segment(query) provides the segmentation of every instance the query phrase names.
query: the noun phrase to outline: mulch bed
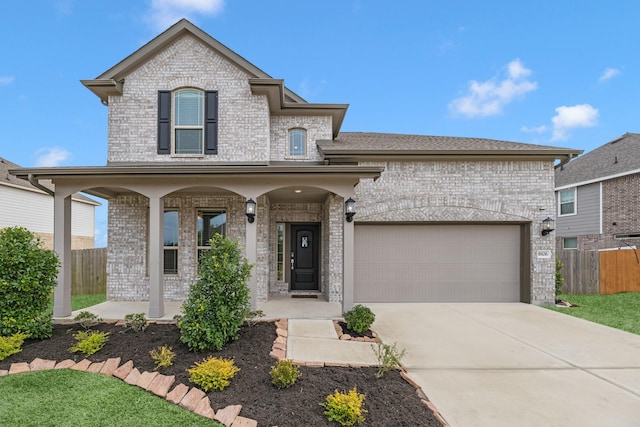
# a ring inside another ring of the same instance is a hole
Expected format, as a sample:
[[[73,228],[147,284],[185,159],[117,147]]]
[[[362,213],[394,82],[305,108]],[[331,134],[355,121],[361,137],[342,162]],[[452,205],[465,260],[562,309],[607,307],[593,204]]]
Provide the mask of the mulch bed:
[[[161,374],[176,376],[176,382],[192,386],[188,379],[187,369],[211,355],[224,358],[233,358],[240,370],[225,390],[208,392],[214,411],[230,405],[242,404],[241,415],[258,421],[260,426],[324,426],[339,425],[327,421],[319,404],[325,401],[326,396],[337,390],[346,392],[355,386],[359,392],[365,394],[365,425],[376,426],[442,426],[434,414],[420,400],[414,388],[401,377],[398,371],[387,372],[382,379],[375,379],[376,368],[310,367],[301,367],[302,376],[290,389],[278,390],[272,385],[269,371],[276,360],[268,356],[276,336],[274,322],[260,322],[254,326],[243,326],[238,340],[230,343],[221,351],[196,353],[190,351],[180,340],[179,330],[172,324],[152,324],[143,332],[135,332],[113,324],[101,323],[91,329],[110,332],[109,340],[103,349],[88,358],[92,362],[104,361],[110,358],[121,357],[122,363],[131,360],[140,371],[154,371],[155,364],[148,352],[163,345],[171,347],[176,355],[172,367],[159,369]],[[86,357],[81,354],[70,353],[69,348],[75,343],[71,335],[82,328],[77,324],[55,324],[52,338],[40,341],[30,339],[24,343],[22,352],[11,356],[0,362],[0,369],[8,369],[14,362],[30,362],[36,358],[60,361],[67,359],[79,361]]]

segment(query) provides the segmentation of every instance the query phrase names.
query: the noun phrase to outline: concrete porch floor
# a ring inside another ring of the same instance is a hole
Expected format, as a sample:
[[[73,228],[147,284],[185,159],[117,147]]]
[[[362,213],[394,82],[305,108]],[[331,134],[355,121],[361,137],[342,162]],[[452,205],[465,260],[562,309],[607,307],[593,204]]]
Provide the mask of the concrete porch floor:
[[[265,315],[262,320],[268,320],[284,318],[309,319],[336,319],[342,317],[342,308],[341,303],[332,303],[320,298],[296,298],[287,295],[283,296],[270,296],[267,302],[258,302],[257,309],[262,310]],[[128,314],[144,313],[148,317],[149,301],[107,301],[96,305],[72,312],[70,317],[58,318],[54,320],[71,320],[81,311],[88,311],[106,320],[122,320]],[[151,320],[172,321],[175,315],[179,314],[182,302],[168,302],[164,302],[165,314],[160,318],[147,319]]]

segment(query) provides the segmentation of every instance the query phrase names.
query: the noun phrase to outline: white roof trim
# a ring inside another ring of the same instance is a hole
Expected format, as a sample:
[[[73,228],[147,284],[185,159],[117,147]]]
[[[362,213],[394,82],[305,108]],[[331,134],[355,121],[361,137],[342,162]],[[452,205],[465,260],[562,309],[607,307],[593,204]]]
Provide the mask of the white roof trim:
[[[555,191],[563,190],[569,188],[582,186],[595,183],[617,178],[638,173],[640,173],[640,169],[637,169],[629,171],[613,175],[602,177],[580,182],[565,185],[561,186],[555,188]]]

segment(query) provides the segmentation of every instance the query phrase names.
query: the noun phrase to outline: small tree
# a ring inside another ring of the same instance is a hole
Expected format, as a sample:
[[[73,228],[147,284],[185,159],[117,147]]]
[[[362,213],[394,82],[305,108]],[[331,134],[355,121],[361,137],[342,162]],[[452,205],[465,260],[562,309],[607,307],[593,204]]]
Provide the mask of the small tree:
[[[11,227],[0,230],[0,336],[8,336],[19,332],[27,335],[31,338],[41,339],[51,337],[53,328],[52,315],[49,307],[52,291],[56,286],[57,268],[59,264],[57,257],[53,251],[42,248],[40,239],[27,229],[20,227]]]
[[[252,266],[242,255],[239,242],[217,234],[210,241],[210,249],[203,253],[199,268],[199,279],[191,288],[189,296],[182,307],[183,314],[178,324],[181,334],[181,340],[193,351],[219,350],[228,342],[237,338],[239,330],[250,310],[249,303],[250,296],[246,281],[250,276]]]

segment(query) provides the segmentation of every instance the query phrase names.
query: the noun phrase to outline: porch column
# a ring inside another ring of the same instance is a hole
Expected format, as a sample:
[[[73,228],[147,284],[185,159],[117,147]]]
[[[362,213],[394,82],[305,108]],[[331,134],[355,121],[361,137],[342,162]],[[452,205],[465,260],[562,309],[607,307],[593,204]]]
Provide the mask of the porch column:
[[[245,243],[246,257],[249,263],[253,265],[252,273],[247,284],[249,288],[250,296],[250,310],[255,311],[257,307],[257,276],[256,272],[257,260],[257,222],[265,220],[256,215],[256,220],[251,223],[247,221],[246,223],[245,236]],[[259,199],[256,197],[251,197],[255,200]],[[256,205],[256,207],[256,213],[258,210]]]
[[[59,259],[60,264],[58,268],[57,285],[54,291],[54,298],[53,317],[66,317],[71,315],[71,226],[71,195],[66,196],[57,192],[54,194],[54,249]]]
[[[343,214],[343,271],[343,312],[350,310],[354,304],[354,226],[354,222],[347,222]]]
[[[149,318],[159,318],[164,316],[163,271],[163,243],[164,199],[155,195],[149,196],[149,277],[150,281],[149,298]]]

